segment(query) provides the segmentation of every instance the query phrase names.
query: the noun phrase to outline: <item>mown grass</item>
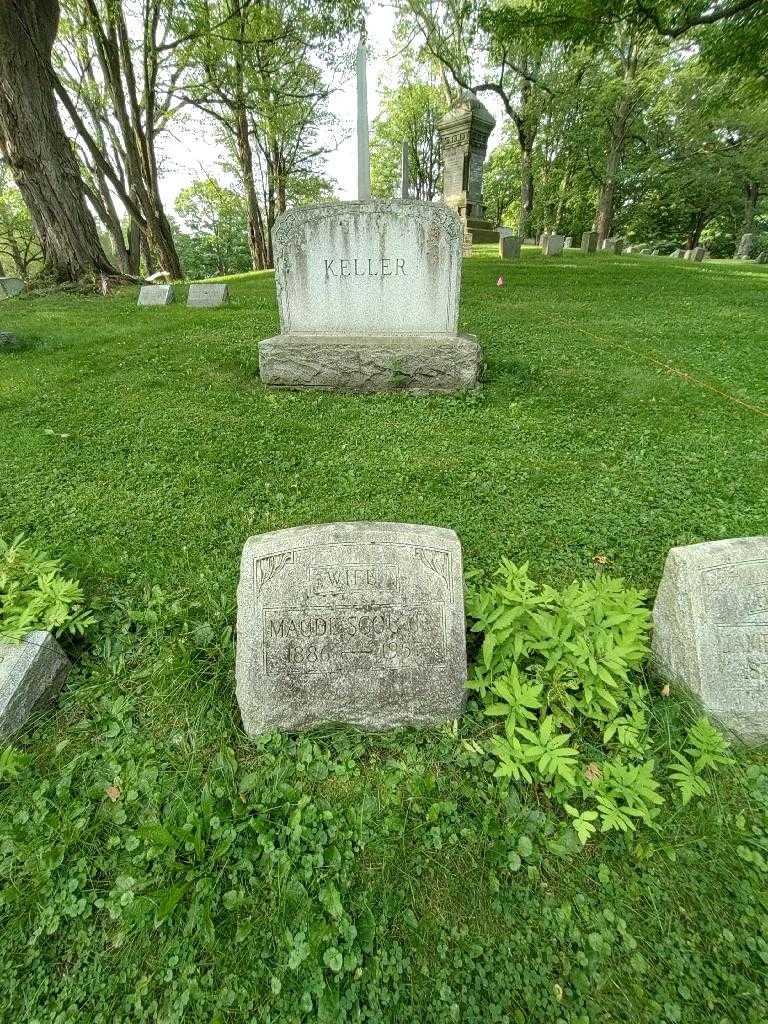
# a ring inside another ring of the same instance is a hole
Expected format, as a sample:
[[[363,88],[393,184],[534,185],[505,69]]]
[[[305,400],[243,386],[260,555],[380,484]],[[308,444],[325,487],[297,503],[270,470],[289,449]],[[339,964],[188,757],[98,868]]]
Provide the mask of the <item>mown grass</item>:
[[[250,743],[240,731],[233,689],[232,623],[239,554],[247,535],[302,523],[363,519],[435,523],[459,531],[467,569],[490,570],[503,555],[531,562],[532,576],[557,583],[593,573],[595,555],[605,555],[609,570],[653,592],[672,544],[766,532],[768,403],[767,268],[731,263],[682,264],[661,258],[566,255],[549,261],[528,250],[519,264],[501,264],[487,248],[465,262],[460,326],[479,336],[489,365],[481,392],[453,399],[266,394],[257,378],[257,341],[278,329],[271,274],[232,278],[229,309],[137,308],[134,289],[104,297],[53,296],[2,303],[0,329],[17,333],[21,345],[0,353],[0,533],[28,533],[74,568],[98,607],[99,620],[57,709],[46,713],[15,744],[30,757],[0,781],[0,1008],[3,1018],[36,1021],[374,1021],[761,1022],[768,1016],[766,875],[768,784],[764,753],[742,751],[708,803],[684,810],[670,805],[660,830],[627,840],[606,838],[582,851],[566,840],[540,793],[498,790],[483,759],[461,745],[481,728],[472,707],[458,729],[368,737],[341,728]],[[693,712],[681,698],[654,703],[657,742],[670,744]]]

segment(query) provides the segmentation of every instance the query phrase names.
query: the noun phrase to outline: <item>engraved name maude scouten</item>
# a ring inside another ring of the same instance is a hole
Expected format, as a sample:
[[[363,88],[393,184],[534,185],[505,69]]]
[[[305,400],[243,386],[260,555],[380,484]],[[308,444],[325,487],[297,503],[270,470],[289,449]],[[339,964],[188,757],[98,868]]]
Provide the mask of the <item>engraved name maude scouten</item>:
[[[328,280],[332,277],[346,278],[351,277],[379,277],[406,276],[405,263],[405,258],[369,258],[360,257],[356,258],[324,258],[325,279]]]

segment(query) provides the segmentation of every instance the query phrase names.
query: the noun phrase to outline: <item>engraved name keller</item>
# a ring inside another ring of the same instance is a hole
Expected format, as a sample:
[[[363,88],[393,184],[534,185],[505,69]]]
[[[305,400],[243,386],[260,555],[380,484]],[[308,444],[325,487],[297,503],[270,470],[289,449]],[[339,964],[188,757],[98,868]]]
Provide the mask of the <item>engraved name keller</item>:
[[[332,278],[382,278],[407,276],[405,258],[385,257],[369,258],[365,257],[333,258],[324,258],[324,273],[326,282]]]

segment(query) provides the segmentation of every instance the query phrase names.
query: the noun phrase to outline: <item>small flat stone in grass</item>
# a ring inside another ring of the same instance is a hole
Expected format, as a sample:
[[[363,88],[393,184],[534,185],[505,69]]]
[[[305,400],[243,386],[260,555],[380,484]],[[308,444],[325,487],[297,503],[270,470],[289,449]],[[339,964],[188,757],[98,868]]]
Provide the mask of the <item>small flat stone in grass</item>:
[[[144,285],[140,290],[138,301],[139,306],[167,305],[172,303],[175,298],[174,287],[168,283],[163,285]]]
[[[668,555],[654,607],[653,651],[656,668],[664,678],[680,683],[698,696],[707,712],[746,742],[768,740],[768,536],[710,542],[672,548]]]
[[[5,740],[23,727],[37,708],[53,698],[62,686],[70,670],[70,663],[60,646],[50,632],[36,631],[31,633],[19,644],[0,644],[0,739]]]
[[[216,283],[194,283],[189,286],[187,301],[187,306],[195,308],[209,308],[216,307],[226,304],[229,299],[228,288],[226,284]]]

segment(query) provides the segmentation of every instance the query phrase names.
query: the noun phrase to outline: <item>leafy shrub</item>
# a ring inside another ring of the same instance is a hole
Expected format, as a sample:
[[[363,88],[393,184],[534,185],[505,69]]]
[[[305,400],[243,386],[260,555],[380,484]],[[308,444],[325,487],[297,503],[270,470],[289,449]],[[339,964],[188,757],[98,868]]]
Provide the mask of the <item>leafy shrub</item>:
[[[79,636],[93,620],[91,613],[83,606],[83,594],[79,583],[62,575],[62,563],[33,548],[28,540],[20,536],[9,543],[0,538],[0,643],[18,643],[27,633],[38,629],[49,630],[58,635],[66,633]]]
[[[504,559],[491,586],[470,591],[467,604],[473,632],[483,634],[478,660],[468,686],[479,694],[485,716],[500,720],[501,728],[491,736],[487,748],[497,761],[496,778],[535,784],[566,812],[583,844],[597,831],[633,832],[639,822],[652,825],[665,799],[655,772],[648,727],[648,692],[640,671],[649,653],[650,614],[644,603],[645,595],[608,576],[574,583],[560,591],[531,581],[527,564],[519,567]],[[702,717],[690,728],[682,751],[672,751],[668,782],[676,786],[683,803],[710,793],[705,775],[731,763],[724,737]]]

